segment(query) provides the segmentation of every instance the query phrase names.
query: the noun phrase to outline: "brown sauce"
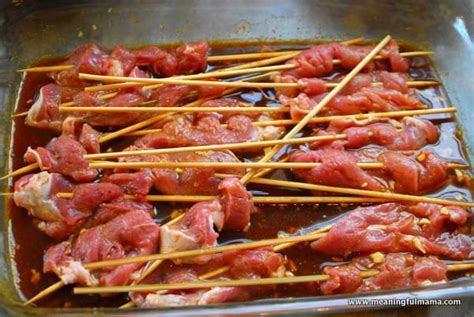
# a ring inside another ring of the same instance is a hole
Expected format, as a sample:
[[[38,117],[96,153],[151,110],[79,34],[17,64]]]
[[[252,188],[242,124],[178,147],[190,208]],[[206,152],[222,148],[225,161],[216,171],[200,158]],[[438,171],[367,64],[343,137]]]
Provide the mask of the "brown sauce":
[[[13,246],[14,272],[17,272],[18,290],[24,297],[30,298],[53,283],[57,282],[57,277],[52,274],[42,274],[42,258],[45,250],[57,242],[39,231],[35,226],[33,220],[24,209],[16,207],[10,200],[9,209],[11,242]],[[258,212],[252,215],[250,229],[245,232],[222,232],[219,239],[221,243],[236,241],[255,240],[275,237],[280,233],[294,233],[301,229],[321,226],[356,206],[318,205],[267,205],[257,206]],[[467,163],[461,135],[452,115],[441,114],[428,117],[437,121],[442,132],[439,143],[427,146],[452,162]],[[29,146],[34,147],[46,145],[55,134],[46,130],[28,127],[24,123],[24,118],[16,118],[13,127],[13,171],[24,166],[23,155]],[[119,306],[127,301],[127,295],[109,297],[72,295],[72,286],[68,286],[37,303],[40,307],[70,307]],[[297,268],[296,275],[315,274],[321,272],[321,264],[334,260],[327,256],[317,255],[305,243],[283,251]],[[296,43],[289,44],[267,43],[215,43],[210,54],[214,55],[253,52],[264,50],[289,50],[305,48],[310,44]],[[34,98],[40,87],[52,81],[43,73],[28,73],[24,79],[16,112],[26,111],[32,105],[28,101]],[[431,108],[449,107],[449,103],[445,91],[440,87],[421,90],[418,96]],[[437,80],[437,74],[429,61],[423,58],[414,58],[410,76],[418,80]],[[467,201],[472,201],[472,188],[463,187],[452,182],[443,189],[431,194],[432,197],[454,198],[461,194]],[[235,95],[248,101],[257,102],[257,106],[269,106],[276,104],[276,100],[270,100],[265,96],[273,96],[273,91],[243,90]],[[305,191],[252,185],[248,187],[256,193],[275,196],[310,195]],[[302,286],[281,286],[269,296],[286,297],[315,295]],[[191,206],[187,204],[169,204],[161,203],[156,205],[156,220],[161,223],[168,221],[172,210]],[[294,180],[289,172],[274,172],[273,178]],[[115,149],[123,148],[127,141],[112,144],[105,144],[102,151],[111,146]],[[52,64],[52,60],[42,60],[35,65]],[[209,69],[231,65],[222,64]],[[414,48],[405,47],[406,51]]]

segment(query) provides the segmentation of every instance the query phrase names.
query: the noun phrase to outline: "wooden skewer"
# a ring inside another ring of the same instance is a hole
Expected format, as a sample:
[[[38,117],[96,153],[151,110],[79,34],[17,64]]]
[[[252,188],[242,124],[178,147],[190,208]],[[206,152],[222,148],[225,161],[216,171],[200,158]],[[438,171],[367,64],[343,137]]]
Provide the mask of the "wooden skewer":
[[[176,283],[144,284],[123,286],[97,287],[78,287],[74,288],[74,294],[89,294],[112,293],[144,292],[170,290],[193,289],[220,287],[254,286],[270,285],[296,283],[318,282],[328,280],[332,277],[322,273],[317,275],[310,275],[283,277],[277,277],[254,279],[226,280],[205,281]],[[376,270],[367,270],[359,273],[360,278],[368,278],[376,275],[380,272]],[[469,264],[468,269],[474,268],[474,264]],[[453,271],[450,264],[448,267],[448,271]]]
[[[298,83],[286,83],[264,82],[256,82],[232,81],[217,81],[195,80],[177,78],[173,77],[167,78],[134,78],[119,76],[114,76],[96,75],[80,73],[78,78],[83,79],[107,82],[127,82],[147,84],[158,84],[179,85],[202,86],[213,86],[231,88],[231,87],[242,88],[304,88],[304,84]],[[439,84],[435,81],[414,81],[409,83],[411,87],[424,87]],[[329,88],[336,87],[338,83],[330,83],[326,84]],[[228,72],[219,72],[219,74],[228,74],[235,71],[230,71]],[[216,77],[214,76],[203,76],[211,73],[206,73],[199,77]],[[238,70],[241,72],[248,71],[246,68],[245,70]],[[381,84],[374,83],[376,86]],[[269,70],[272,67],[268,67]],[[254,73],[255,71],[250,72]]]
[[[261,67],[251,68],[246,68],[231,70],[220,70],[204,73],[182,76],[177,76],[167,77],[170,79],[181,79],[185,80],[198,79],[213,78],[230,77],[239,75],[257,73],[273,71],[279,71],[293,68],[295,66],[286,64],[284,65],[278,65]],[[100,91],[132,87],[143,86],[144,90],[149,90],[158,88],[164,85],[163,84],[153,85],[148,85],[144,86],[146,84],[139,82],[134,82],[133,79],[125,82],[116,84],[112,84],[96,86],[90,86],[85,88],[84,91],[90,92],[95,91]]]
[[[93,162],[89,163],[89,167],[95,169],[101,168],[102,169],[109,169],[120,168],[131,169],[154,168],[275,168],[290,169],[294,168],[301,169],[309,169],[321,166],[321,163],[305,162],[287,162],[283,163],[275,162],[110,162],[106,161],[100,162]],[[358,166],[365,169],[379,169],[384,167],[383,163],[375,162],[371,163],[357,163]]]
[[[286,55],[293,54],[299,54],[302,50],[289,50],[285,51],[279,51],[267,52],[251,53],[237,54],[221,55],[217,55],[209,56],[207,60],[209,62],[219,61],[240,60],[248,60],[261,59]]]
[[[197,107],[193,108],[173,107],[143,107],[139,106],[135,107],[84,107],[80,107],[59,107],[59,111],[64,112],[79,112],[102,113],[132,112],[173,112],[177,113],[186,112],[220,112],[224,113],[231,112],[245,112],[258,113],[262,112],[281,113],[290,112],[290,107]]]
[[[218,71],[193,75],[168,77],[169,79],[184,80],[212,78],[229,77],[244,74],[248,74],[272,71],[291,68],[292,64],[283,64],[285,65],[280,65],[256,68],[242,69],[230,71]],[[143,86],[143,90],[149,90],[156,89],[165,85],[160,83],[161,84],[146,85],[146,83],[129,81],[127,82],[123,82],[111,84],[99,85],[86,87],[83,91],[90,92],[112,90],[126,88]],[[407,81],[407,86],[413,88],[417,87],[419,88],[439,85],[439,82],[435,81]],[[297,88],[304,88],[304,85],[297,83],[290,83],[291,86]],[[327,83],[326,86],[329,89],[335,87],[338,83]],[[371,86],[381,86],[384,84],[380,82],[374,82]],[[219,82],[223,84],[228,82]],[[215,83],[215,81],[211,81],[209,82]]]
[[[315,115],[324,107],[365,67],[392,38],[388,35],[354,68],[350,72],[347,76],[345,76],[339,84],[330,92],[302,119],[282,138],[285,139],[289,139],[294,138],[296,134],[300,132]],[[281,145],[276,145],[261,158],[260,162],[266,162],[270,160],[280,151],[283,146]],[[255,175],[256,171],[252,170],[246,174],[241,178],[241,182],[244,184]]]
[[[255,196],[252,198],[254,203],[259,204],[305,204],[309,203],[324,204],[358,203],[376,203],[380,202],[395,201],[379,198],[355,197],[349,197],[341,196],[343,197],[333,196],[324,197],[312,196]],[[152,202],[198,202],[209,201],[218,197],[217,196],[203,195],[147,195],[145,200]],[[73,197],[73,193],[69,192],[62,192],[55,194],[60,198],[69,199]],[[125,195],[126,199],[134,200],[136,197],[129,195]],[[257,180],[260,178],[254,178]],[[13,194],[12,192],[7,194]]]
[[[52,72],[68,70],[72,69],[76,66],[72,65],[56,65],[54,66],[43,66],[33,67],[22,69],[17,70],[17,72]]]
[[[17,113],[12,115],[11,118],[14,118],[26,116],[28,115],[28,111],[24,111],[26,112]]]
[[[316,117],[309,120],[309,123],[325,123],[330,122],[336,120],[360,120],[372,118],[392,118],[409,116],[428,115],[448,113],[456,113],[457,109],[454,107],[449,107],[447,108],[424,109],[414,110],[409,110],[397,111],[385,112],[369,113],[349,115],[330,116],[326,116]],[[253,124],[257,126],[264,126],[271,125],[269,126],[292,125],[297,124],[300,120],[274,120],[270,121],[254,122]]]
[[[167,283],[157,284],[143,284],[123,286],[101,287],[74,287],[74,294],[88,294],[111,293],[122,293],[144,291],[152,291],[169,290],[186,289],[207,288],[233,286],[256,286],[282,284],[297,283],[302,283],[322,281],[330,279],[330,275],[319,274],[321,275],[307,275],[301,276],[281,277],[250,279],[232,280],[210,281],[190,282],[166,284]],[[373,270],[369,271],[361,272],[362,277],[368,277],[376,275],[378,271]]]
[[[318,191],[360,196],[381,198],[398,201],[419,202],[426,202],[444,205],[455,205],[465,207],[473,207],[474,203],[443,199],[423,196],[411,195],[387,192],[382,192],[358,189],[339,187],[323,185],[311,184],[300,182],[285,181],[261,178],[259,179],[252,179],[252,183],[270,185],[312,190]]]
[[[447,265],[448,269],[448,271],[461,271],[474,269],[474,263],[458,263],[454,264],[451,264]]]
[[[239,75],[274,71],[278,71],[295,68],[298,65],[288,64],[279,65],[250,68],[242,68],[231,70],[219,70],[211,72],[184,76],[174,76],[161,79],[191,80],[211,78],[231,77]],[[129,81],[111,84],[100,85],[85,87],[85,91],[89,92],[110,90],[143,86],[143,90],[149,90],[156,89],[163,86],[163,83],[148,85],[142,82],[136,82],[131,80]],[[408,81],[407,83],[408,87],[424,87],[438,85],[439,83],[435,81]],[[334,88],[338,83],[327,83],[327,88]],[[297,83],[293,83],[293,87],[301,88],[304,86]],[[373,83],[373,86],[380,86],[383,84],[379,82],[377,83]]]
[[[321,141],[341,140],[346,138],[346,134],[338,134],[336,135],[330,135],[305,137],[283,140],[282,139],[253,142],[244,142],[223,144],[207,145],[193,146],[185,147],[167,148],[146,150],[124,151],[92,154],[88,154],[84,155],[84,159],[93,160],[110,158],[114,158],[134,156],[152,155],[176,153],[194,152],[203,151],[213,151],[231,149],[257,148],[270,146],[278,144],[299,144],[308,142]]]
[[[271,52],[249,53],[242,54],[220,55],[208,56],[208,61],[218,61],[241,60],[247,60],[274,57],[291,54],[297,54],[301,53],[301,50],[292,50],[288,51],[277,51]],[[403,52],[399,54],[404,57],[423,56],[429,56],[434,54],[434,52],[428,51],[415,51],[411,52]],[[382,57],[377,56],[377,57],[373,59],[381,59]]]
[[[198,249],[168,253],[162,253],[144,256],[126,258],[87,263],[84,264],[84,267],[89,270],[93,270],[105,267],[136,263],[141,263],[156,260],[165,260],[200,256],[220,253],[229,251],[258,248],[260,247],[273,245],[283,243],[296,242],[311,241],[319,239],[325,235],[325,233],[315,234],[303,235],[281,238],[268,239],[245,243],[240,243],[215,247]]]
[[[296,169],[309,169],[319,167],[323,164],[322,163],[316,162],[149,162],[145,161],[139,162],[121,162],[99,161],[96,161],[89,163],[89,167],[95,169],[112,169],[119,168],[132,169],[155,168],[267,168]],[[384,164],[380,162],[361,162],[356,165],[364,169],[384,169]],[[456,163],[449,163],[448,168],[453,169],[466,169],[468,166]]]
[[[51,294],[60,289],[65,285],[63,281],[58,281],[40,292],[30,299],[24,303],[23,302],[23,306],[27,306]]]
[[[79,78],[89,80],[105,82],[134,82],[148,84],[156,84],[179,85],[202,86],[213,86],[231,88],[231,87],[242,88],[295,88],[301,87],[301,84],[295,83],[282,83],[264,82],[252,83],[240,81],[224,82],[216,81],[194,80],[183,79],[163,78],[135,78],[120,76],[115,76],[95,75],[83,73],[79,73]]]
[[[0,180],[3,180],[11,177],[15,177],[35,170],[39,168],[39,164],[37,163],[32,163],[32,164],[25,166],[14,171],[0,178]]]

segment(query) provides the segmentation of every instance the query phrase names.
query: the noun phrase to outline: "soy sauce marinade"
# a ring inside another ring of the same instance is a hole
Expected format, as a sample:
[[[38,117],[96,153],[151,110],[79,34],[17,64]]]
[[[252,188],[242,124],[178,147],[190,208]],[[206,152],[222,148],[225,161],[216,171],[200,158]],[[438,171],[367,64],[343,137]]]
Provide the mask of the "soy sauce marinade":
[[[53,274],[42,274],[43,254],[48,247],[57,243],[36,228],[34,221],[24,209],[16,207],[11,199],[9,203],[10,231],[4,235],[11,237],[13,265],[17,275],[18,289],[25,297],[30,298],[58,280]],[[303,228],[313,228],[330,222],[347,211],[353,209],[356,205],[266,205],[257,206],[257,212],[252,215],[250,229],[245,232],[221,232],[219,240],[223,244],[237,241],[256,240],[275,237],[280,233],[293,233]],[[427,146],[451,162],[467,163],[460,130],[450,114],[424,116],[437,121],[441,131],[441,137],[437,144]],[[35,304],[46,307],[115,307],[127,302],[127,295],[102,297],[95,295],[72,295],[72,286],[67,286]],[[26,126],[23,118],[16,118],[12,129],[13,137],[13,171],[24,166],[23,156],[29,145],[33,148],[46,145],[55,134],[46,130],[33,128]],[[292,263],[288,267],[295,268],[295,275],[316,274],[321,272],[321,263],[342,260],[318,254],[310,249],[306,243],[282,251]],[[231,44],[213,43],[210,55],[215,55],[254,52],[264,49],[279,50],[290,50],[308,48],[311,43],[275,43],[235,43]],[[28,73],[24,79],[16,112],[27,111],[40,87],[52,81],[44,73]],[[244,89],[231,95],[260,106],[278,106],[278,101],[274,99],[274,93],[270,88],[263,91],[251,89]],[[439,86],[421,90],[418,97],[431,108],[442,108],[448,106],[447,96]],[[425,58],[413,58],[410,74],[415,80],[436,80],[437,76],[432,66]],[[290,196],[304,196],[311,194],[306,191],[293,189],[289,190],[274,187],[251,184],[247,186],[255,195]],[[472,188],[468,188],[452,183],[429,196],[451,198],[462,195],[471,201]],[[165,223],[170,219],[170,214],[174,209],[187,208],[192,204],[159,203],[154,205],[156,222]],[[279,286],[269,294],[261,296],[274,297],[308,296],[313,295],[305,287],[297,286]],[[112,147],[115,151],[122,149],[132,141],[124,138],[102,145],[102,152]],[[272,179],[295,180],[289,171],[280,170],[273,173]],[[61,60],[42,60],[34,65],[53,65]],[[209,70],[229,66],[229,63],[210,67]],[[406,46],[402,50],[414,50],[414,48]],[[250,157],[241,157],[241,159],[257,159]],[[302,134],[310,134],[309,129]]]

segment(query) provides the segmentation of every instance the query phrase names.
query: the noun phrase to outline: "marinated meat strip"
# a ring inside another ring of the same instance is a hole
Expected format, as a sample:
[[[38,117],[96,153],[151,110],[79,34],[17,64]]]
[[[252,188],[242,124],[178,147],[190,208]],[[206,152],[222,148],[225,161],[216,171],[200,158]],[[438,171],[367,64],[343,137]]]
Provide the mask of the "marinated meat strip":
[[[305,152],[295,152],[290,157],[290,162],[321,162],[320,166],[309,169],[294,169],[293,171],[297,177],[302,179],[306,182],[325,185],[365,189],[369,190],[380,191],[386,190],[383,184],[357,165],[358,161],[357,156],[350,152],[337,150],[328,149],[324,150]]]
[[[174,120],[167,123],[162,127],[162,131],[147,135],[137,140],[134,145],[154,148],[177,147],[201,145],[220,144],[244,142],[250,142],[258,140],[259,136],[257,128],[251,125],[251,119],[245,116],[234,116],[230,118],[227,127],[223,127],[218,119],[211,115],[203,116],[194,122],[192,122],[184,116],[177,116]]]
[[[59,112],[59,105],[63,102],[70,101],[75,94],[79,93],[79,90],[74,88],[62,87],[55,84],[48,84],[40,88],[39,92],[34,102],[28,112],[25,122],[26,125],[37,128],[48,129],[55,131],[61,131],[63,122],[67,115],[64,113]]]
[[[344,45],[337,43],[316,45],[302,52],[294,58],[288,61],[287,64],[297,64],[296,68],[282,72],[283,75],[290,75],[299,78],[306,78],[327,76],[334,71],[333,59],[340,59],[343,68],[348,69],[352,69],[366,56],[367,56],[374,47],[370,45],[362,46],[349,45]],[[386,61],[378,61],[369,63],[365,68],[368,72],[374,69],[388,70],[394,72],[407,72],[409,67],[409,61],[400,56],[398,44],[393,40],[378,54],[389,59]]]
[[[88,182],[94,180],[98,175],[98,171],[94,169],[89,168],[89,163],[82,157],[87,153],[81,143],[69,136],[64,134],[56,138],[54,138],[44,147],[39,147],[35,149],[28,148],[27,152],[25,154],[25,160],[29,163],[38,163],[41,169],[42,170],[61,174],[72,177],[74,180],[82,182]]]
[[[353,94],[366,87],[372,87],[374,83],[381,83],[384,88],[398,91],[401,93],[406,94],[410,92],[407,82],[409,78],[406,73],[396,73],[384,71],[376,71],[369,73],[361,73],[354,76],[344,88],[339,93],[339,95],[348,96]],[[344,79],[344,75],[339,76],[330,81],[326,81],[319,78],[301,78],[299,79],[289,74],[283,75],[279,73],[273,76],[272,79],[278,83],[298,83],[304,88],[276,88],[277,96],[282,95],[293,98],[297,96],[301,92],[310,97],[326,93],[328,83],[338,83]]]
[[[250,222],[250,214],[253,209],[253,205],[252,194],[248,192],[240,182],[238,178],[231,177],[225,179],[220,183],[218,188],[220,193],[220,202],[223,212],[219,214],[220,218],[214,218],[214,223],[219,230],[241,230],[247,227]]]
[[[330,279],[321,283],[320,287],[322,294],[360,293],[362,292],[375,291],[424,286],[433,283],[441,283],[447,281],[447,267],[442,261],[434,257],[428,256],[415,256],[408,254],[394,253],[383,256],[382,263],[375,262],[369,257],[356,257],[350,263],[334,267],[324,267],[324,274],[330,275]],[[374,276],[367,278],[361,278],[359,274],[369,270],[375,270],[379,272]]]
[[[284,258],[281,254],[275,253],[265,248],[260,249],[246,250],[228,252],[213,256],[212,261],[202,265],[173,265],[159,270],[149,277],[145,279],[142,283],[172,283],[193,282],[199,280],[199,275],[219,267],[225,266],[229,266],[228,277],[232,279],[255,278],[255,279],[276,276],[281,276],[285,273]],[[257,287],[214,287],[214,288],[203,290],[187,290],[172,292],[164,295],[156,293],[131,293],[130,296],[136,305],[140,307],[155,307],[178,306],[200,305],[248,300],[252,294],[262,290]]]
[[[23,177],[15,183],[15,189],[14,198],[16,205],[27,209],[30,214],[42,221],[38,224],[38,228],[50,236],[58,239],[66,237],[79,228],[84,222],[101,203],[115,199],[121,196],[122,192],[119,187],[109,184],[85,184],[76,186],[61,175],[56,173],[41,172],[40,174],[28,175]],[[73,199],[63,199],[56,196],[57,192],[68,192],[74,189]]]
[[[147,203],[131,202],[123,199],[123,191],[116,185],[109,183],[102,183],[78,184],[73,183],[60,174],[54,173],[42,172],[37,174],[24,176],[15,183],[14,201],[17,206],[27,209],[29,213],[39,221],[38,228],[54,239],[63,239],[83,228],[93,226],[109,220],[119,214],[130,210],[141,209],[151,214],[154,207]],[[58,192],[72,192],[72,198],[68,199],[56,197]]]
[[[149,192],[153,185],[153,178],[151,172],[148,170],[132,173],[115,173],[105,177],[104,181],[109,182],[118,186],[127,194],[134,195],[141,200],[145,200],[146,196]]]
[[[431,121],[409,117],[405,117],[401,122],[396,121],[366,120],[362,121],[352,120],[335,120],[330,123],[327,129],[321,130],[316,133],[316,136],[343,134],[347,136],[345,140],[323,141],[312,142],[311,147],[315,149],[324,149],[329,148],[342,150],[345,149],[355,149],[370,145],[377,145],[392,150],[399,151],[418,150],[426,145],[436,143],[439,137],[439,132],[437,128]]]
[[[246,171],[242,168],[185,168],[181,169],[169,168],[154,168],[150,169],[154,188],[163,194],[176,195],[216,195],[218,192],[218,185],[222,182],[220,178],[216,177],[215,173],[222,173],[238,175],[243,175]],[[121,162],[216,162],[239,162],[238,158],[230,151],[200,151],[194,152],[169,154],[123,157],[118,160]],[[147,149],[147,148],[132,146],[125,150],[134,150]]]
[[[302,88],[277,88],[275,89],[277,96],[295,97],[301,92],[309,96],[318,95],[324,93],[328,90],[326,84],[328,83],[324,80],[319,78],[301,78],[299,79],[289,74],[285,75],[278,73],[272,76],[272,80],[277,83],[296,83],[300,84]]]
[[[101,135],[99,131],[96,130],[88,124],[83,122],[80,118],[69,117],[64,120],[62,128],[64,134],[69,136],[79,141],[79,143],[83,146],[87,153],[100,153],[100,144],[99,140]]]
[[[152,90],[151,93],[150,100],[156,101],[156,106],[163,107],[172,107],[177,106],[190,99],[190,97],[207,98],[220,96],[224,92],[226,88],[218,86],[200,86],[178,85],[166,85],[160,88]],[[211,79],[205,79],[210,81]]]
[[[417,109],[426,107],[421,103],[413,92],[407,94],[403,94],[399,91],[382,87],[371,87],[363,88],[351,95],[336,95],[325,107],[322,112],[326,115],[348,115],[369,112],[384,112]],[[316,106],[327,94],[325,93],[311,97],[301,92],[297,97],[293,98],[282,95],[278,98],[283,106],[289,106],[292,120],[300,120]]]
[[[161,227],[161,238],[160,253],[168,253],[203,248],[214,246],[217,244],[217,238],[219,235],[214,229],[214,219],[218,218],[222,218],[221,213],[221,206],[218,200],[213,200],[209,202],[201,202],[194,205],[189,209],[179,221],[173,224],[166,224]],[[192,261],[192,263],[204,263],[210,260],[210,256],[203,256],[190,259],[183,259],[182,261]],[[179,263],[181,260],[174,260]]]
[[[61,136],[54,138],[44,147],[40,147],[33,149],[29,147],[24,156],[25,160],[29,163],[38,163],[41,170],[62,174],[70,177],[79,182],[89,182],[95,179],[98,175],[98,170],[89,168],[89,162],[82,157],[88,153],[96,153],[100,152],[99,140],[100,136],[99,132],[95,130],[87,124],[82,124],[80,121],[70,118],[64,122],[63,134]]]
[[[240,114],[220,115],[213,113],[202,113],[192,118],[185,116],[174,116],[172,119],[161,126],[162,131],[149,134],[137,140],[134,144],[140,147],[144,146],[153,148],[176,147],[247,142],[252,142],[275,139],[281,136],[284,129],[280,127],[269,126],[263,127],[252,126],[252,121],[267,121],[272,119],[267,115],[250,116]],[[228,99],[220,99],[207,102],[201,106],[234,106],[236,102]],[[236,151],[242,153],[255,152],[255,149],[244,149]],[[222,124],[226,124],[225,128]]]
[[[250,215],[253,209],[252,195],[248,192],[244,188],[237,178],[228,178],[220,184],[219,189],[221,193],[220,197],[207,202],[201,202],[194,205],[188,210],[180,220],[175,223],[165,225],[161,227],[161,253],[166,253],[207,247],[216,245],[218,234],[214,229],[214,225],[219,230],[241,230],[249,225]],[[195,263],[204,263],[209,261],[211,257],[206,256],[183,260]]]
[[[177,68],[177,74],[188,75],[194,73],[201,72],[205,71],[207,66],[208,50],[209,48],[207,42],[203,41],[180,45],[176,50],[176,57],[178,61]]]
[[[108,53],[104,48],[92,43],[90,44],[85,44],[79,47],[69,54],[66,60],[61,64],[68,65],[74,65],[73,69],[50,73],[50,76],[59,86],[80,87],[84,86],[88,83],[78,78],[78,74],[82,72],[86,73],[104,75],[114,75],[114,73],[118,68],[115,62],[109,61]],[[123,73],[117,73],[117,75],[123,75]]]
[[[371,170],[364,170],[356,164],[367,159],[364,152],[350,152],[331,148],[306,152],[296,151],[290,155],[290,162],[320,162],[322,165],[309,169],[294,169],[293,171],[297,177],[309,183],[333,186],[354,188],[379,191],[392,191],[409,194],[420,194],[430,192],[445,185],[448,180],[448,163],[432,151],[422,151],[409,156],[402,153],[381,150],[373,154],[376,162],[383,163],[384,168]]]
[[[150,99],[152,100],[156,100],[156,106],[163,107],[170,107],[177,106],[180,102],[193,94],[195,90],[192,86],[184,85],[167,85],[160,88],[156,89],[152,91],[152,95]]]
[[[459,226],[465,225],[469,214],[464,208],[449,206],[444,207],[431,204],[406,205],[394,203],[387,203],[374,206],[357,208],[336,222],[326,236],[310,244],[315,251],[327,254],[347,256],[354,253],[393,252],[407,252],[427,254],[455,259],[468,259],[473,257],[473,244],[470,237],[454,232],[447,232],[452,225]],[[416,217],[420,214],[428,216],[429,222]],[[410,212],[416,210],[416,215]],[[454,217],[448,215],[453,213]]]
[[[132,274],[140,269],[145,263],[137,263],[104,268],[99,270],[95,270],[91,273],[84,268],[83,264],[105,260],[127,258],[148,255],[156,252],[159,244],[159,226],[154,221],[149,214],[140,210],[134,210],[120,215],[106,223],[83,231],[69,241],[63,242],[48,249],[44,256],[43,272],[54,272],[66,284],[78,283],[84,285],[99,285],[108,286],[128,284],[132,279]]]
[[[371,87],[375,83],[381,83],[384,88],[393,90],[398,91],[401,93],[406,94],[410,92],[407,81],[410,79],[407,73],[390,72],[381,70],[383,71],[374,71],[370,73],[359,73],[343,88],[339,94],[348,96],[353,94],[366,87]],[[339,76],[335,78],[334,82],[339,82],[343,80],[345,76]]]
[[[144,102],[148,101],[151,95],[150,91],[145,91],[141,88],[128,88],[122,89],[113,97],[105,100],[99,98],[99,95],[95,93],[82,92],[74,96],[74,101],[77,106],[88,107],[132,107],[141,106]],[[91,125],[94,126],[116,127],[127,126],[152,115],[135,112],[113,113],[100,113],[102,114],[82,112],[84,113],[73,113],[70,115],[80,117]],[[150,76],[147,73],[136,68],[134,68],[128,77],[141,78],[146,78]]]
[[[82,113],[60,112],[59,109],[60,104],[71,101],[78,106],[112,106],[129,107],[142,105],[151,96],[150,92],[145,91],[141,88],[134,88],[122,89],[115,97],[105,100],[100,99],[103,93],[93,93],[82,91],[77,88],[64,87],[53,84],[48,84],[41,88],[37,98],[29,110],[25,122],[29,126],[48,129],[60,132],[64,127],[63,122],[68,118],[74,118],[83,122],[87,122],[91,125],[96,126],[122,126],[132,123],[145,116],[139,113],[90,114]],[[130,74],[130,77],[148,77],[147,73],[142,71],[135,67]]]
[[[410,157],[394,152],[387,151],[381,154],[377,159],[385,165],[384,172],[395,181],[394,190],[397,192],[412,194],[424,193],[429,192],[437,188],[444,186],[448,180],[448,163],[431,151],[423,151],[414,157]]]

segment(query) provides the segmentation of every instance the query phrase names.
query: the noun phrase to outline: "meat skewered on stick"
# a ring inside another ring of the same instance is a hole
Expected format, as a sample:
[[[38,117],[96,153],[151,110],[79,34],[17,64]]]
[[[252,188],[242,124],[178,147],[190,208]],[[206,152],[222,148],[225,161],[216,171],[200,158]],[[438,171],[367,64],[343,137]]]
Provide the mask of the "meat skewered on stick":
[[[225,55],[209,56],[206,61],[213,61],[211,62],[219,61],[240,60],[263,59],[275,57],[288,56],[292,57],[300,53],[302,51],[295,50],[293,51],[263,52],[259,53],[235,54],[229,55]],[[54,72],[68,70],[72,69],[76,66],[72,65],[56,65],[52,66],[42,66],[32,67],[16,70],[19,72]],[[435,52],[427,51],[415,51],[411,52],[407,52],[399,53],[403,57],[426,56],[433,55]],[[336,64],[340,63],[339,59],[332,62]],[[381,59],[384,57],[377,56],[373,59]],[[353,44],[357,43],[358,41],[351,40]]]
[[[310,275],[283,277],[278,277],[254,279],[226,280],[218,281],[210,281],[190,282],[167,284],[148,284],[121,286],[99,287],[78,287],[74,288],[74,294],[86,294],[121,293],[134,292],[155,291],[189,289],[236,286],[257,286],[296,283],[303,283],[324,281],[331,278],[329,275],[323,274],[317,275]],[[378,271],[374,270],[360,272],[360,277],[363,278],[371,277],[378,274]],[[448,271],[456,271],[460,269],[455,263],[451,265],[447,265]],[[474,264],[468,264],[464,267],[470,269],[474,268]]]

